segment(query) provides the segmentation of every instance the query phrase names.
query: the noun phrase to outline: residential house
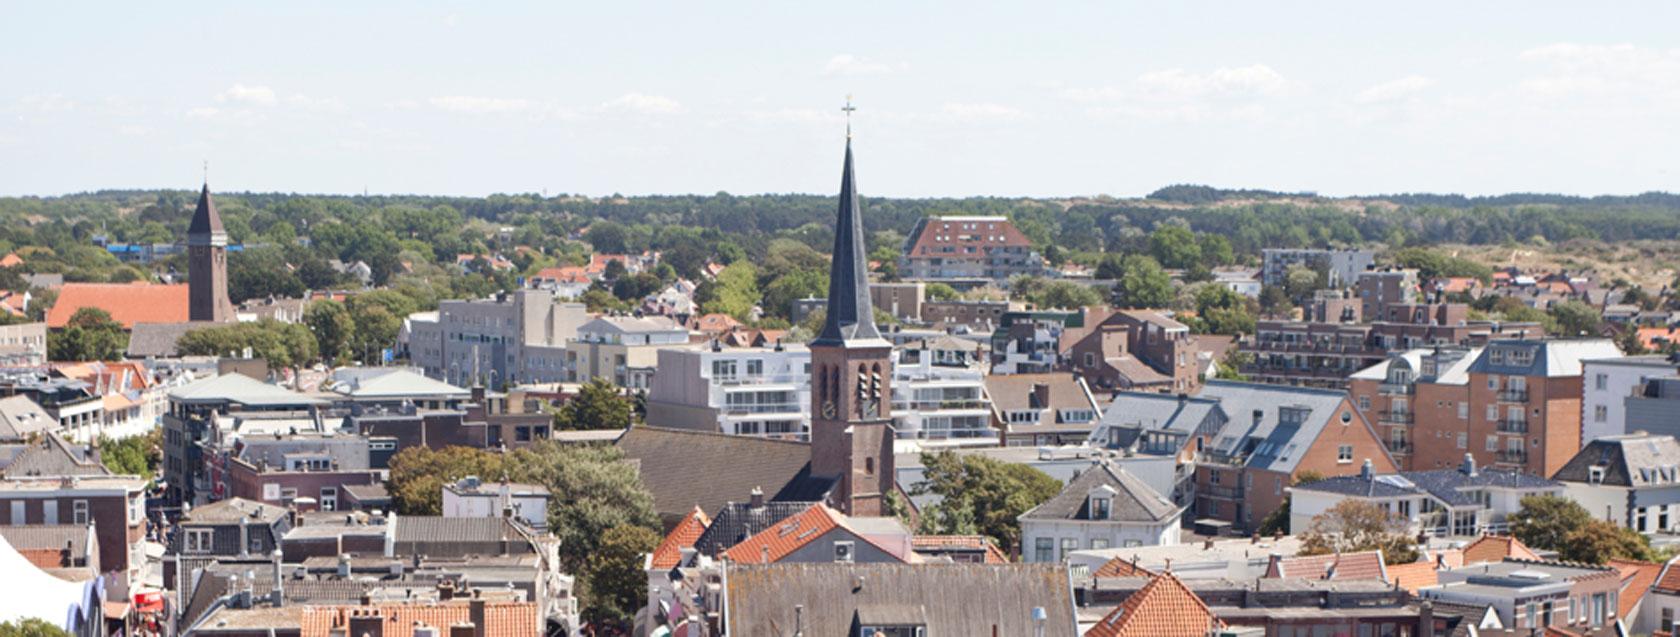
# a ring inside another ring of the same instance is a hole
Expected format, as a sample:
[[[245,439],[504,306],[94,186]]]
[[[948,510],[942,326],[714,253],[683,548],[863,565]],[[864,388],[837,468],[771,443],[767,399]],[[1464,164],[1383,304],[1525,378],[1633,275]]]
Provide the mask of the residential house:
[[[162,582],[171,591],[189,591],[192,587],[188,580],[194,576],[192,571],[208,562],[223,558],[248,562],[268,560],[281,547],[281,540],[293,526],[293,519],[284,505],[266,504],[238,496],[184,511],[168,539],[168,546],[163,561]]]
[[[991,337],[992,374],[1001,375],[1049,372],[1060,365],[1060,354],[1064,347],[1063,336],[1071,330],[1074,335],[1087,324],[1084,312],[1033,311],[1029,312],[1007,312],[999,319]]]
[[[810,423],[810,351],[803,345],[760,347],[724,347],[716,341],[707,345],[671,345],[655,350],[659,372],[652,376],[647,399],[647,422],[658,426],[729,434],[798,440],[807,440]]]
[[[1122,468],[1099,460],[1068,483],[1057,495],[1020,515],[1024,560],[1030,562],[1047,562],[1061,560],[1075,550],[1177,544],[1181,531],[1180,519],[1186,507],[1180,506]]]
[[[58,429],[58,422],[31,399],[26,396],[18,395],[0,398],[0,443],[24,442],[44,436]]]
[[[1170,572],[1151,576],[1151,580],[1082,634],[1086,637],[1204,637],[1224,627],[1222,623],[1202,600]]]
[[[1529,630],[1549,627],[1574,631],[1602,628],[1618,622],[1621,575],[1617,568],[1573,563],[1507,559],[1500,562],[1478,564],[1438,571],[1439,585],[1420,589],[1419,596],[1425,599],[1454,603],[1487,605],[1494,609],[1503,625],[1516,630]]]
[[[1097,390],[1126,390],[1176,392],[1194,392],[1199,386],[1199,351],[1188,327],[1159,310],[1118,310],[1111,313],[1087,331],[1069,348],[1063,367],[1078,374]]]
[[[687,345],[690,341],[688,330],[666,317],[648,317],[642,318],[611,316],[594,319],[576,328],[577,337],[565,344],[563,364],[569,382],[584,382],[599,378],[628,389],[650,389],[659,350],[670,347]]]
[[[985,378],[986,395],[992,400],[993,424],[1000,432],[1003,444],[1007,446],[1029,446],[1079,444],[1088,438],[1102,417],[1102,409],[1084,380],[1071,373],[1043,373],[993,374]]]
[[[575,300],[581,297],[593,283],[585,268],[578,266],[561,266],[541,269],[526,281],[526,285],[533,288],[547,290],[553,292],[556,298],[566,300]]]
[[[947,564],[934,567],[914,564],[826,562],[729,565],[724,573],[717,607],[708,609],[722,615],[725,626],[712,634],[751,635],[797,634],[815,636],[883,635],[892,637],[922,635],[1075,635],[1078,629],[1072,592],[1066,566],[1053,564]],[[960,590],[960,604],[948,601]]]
[[[370,466],[369,439],[333,433],[299,433],[289,435],[247,436],[239,440],[239,444],[211,458],[210,474],[222,488],[219,492],[276,506],[290,506],[306,511],[334,511],[339,509],[345,487],[377,484],[382,481],[381,474]]]
[[[442,488],[442,509],[444,517],[475,517],[479,518],[513,516],[536,531],[546,531],[548,527],[549,504],[551,496],[548,490],[541,485],[500,482],[484,482],[476,476],[469,476],[452,483],[444,484]]]
[[[1537,495],[1562,495],[1565,485],[1538,476],[1510,469],[1478,468],[1469,453],[1460,468],[1380,474],[1363,469],[1359,475],[1335,477],[1287,488],[1292,497],[1289,531],[1300,534],[1311,528],[1313,519],[1343,502],[1353,500],[1373,505],[1407,524],[1409,532],[1440,536],[1474,537],[1486,533],[1504,533],[1508,516],[1520,510],[1522,498]]]
[[[986,389],[986,369],[989,365],[982,345],[948,335],[912,341],[894,350],[892,405],[895,435],[902,440],[916,440],[932,446],[995,444],[998,439],[992,420],[992,404]]]
[[[1033,248],[1032,243],[1007,217],[949,216],[924,218],[917,223],[908,236],[900,263],[900,275],[903,279],[973,282],[1003,282],[1017,275],[1042,275],[1046,262]]]
[[[1680,378],[1680,363],[1662,354],[1583,360],[1583,392],[1581,414],[1583,447],[1596,438],[1640,431],[1673,433],[1680,433],[1680,429],[1670,425],[1673,402],[1680,394],[1680,385],[1666,384],[1662,381]]]
[[[1680,440],[1665,434],[1633,434],[1601,437],[1590,442],[1551,477],[1564,485],[1564,495],[1580,504],[1595,517],[1608,520],[1642,533],[1665,534],[1680,530]]]
[[[39,366],[47,361],[47,325],[43,321],[0,326],[0,365],[11,367]]]
[[[723,558],[734,564],[796,563],[904,563],[914,561],[915,557],[911,549],[910,532],[893,518],[849,518],[822,503],[817,503],[794,515],[788,517],[736,544],[723,553]]]
[[[78,468],[69,472],[37,469],[39,473],[24,474],[15,470],[21,468],[15,460],[7,469],[7,475],[0,483],[0,524],[13,526],[70,524],[85,525],[92,524],[98,547],[99,565],[103,572],[115,574],[125,587],[142,573],[145,565],[145,539],[147,528],[145,509],[145,479],[137,476],[112,475],[108,472],[84,473]],[[61,444],[44,440],[40,445]]]

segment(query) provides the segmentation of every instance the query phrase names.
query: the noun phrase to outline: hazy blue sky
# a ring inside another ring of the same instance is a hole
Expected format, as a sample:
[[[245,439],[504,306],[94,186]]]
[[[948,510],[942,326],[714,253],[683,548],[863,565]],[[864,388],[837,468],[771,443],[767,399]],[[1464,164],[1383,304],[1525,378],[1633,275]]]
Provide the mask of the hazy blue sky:
[[[443,3],[289,2],[125,3],[7,2],[0,25],[0,194],[52,194],[111,187],[195,187],[207,158],[213,187],[223,190],[464,194],[537,191],[585,193],[831,192],[837,185],[845,94],[855,93],[860,189],[875,196],[1144,194],[1170,182],[1355,194],[1401,191],[1619,193],[1680,189],[1680,3],[1407,2],[1055,3],[917,2]]]

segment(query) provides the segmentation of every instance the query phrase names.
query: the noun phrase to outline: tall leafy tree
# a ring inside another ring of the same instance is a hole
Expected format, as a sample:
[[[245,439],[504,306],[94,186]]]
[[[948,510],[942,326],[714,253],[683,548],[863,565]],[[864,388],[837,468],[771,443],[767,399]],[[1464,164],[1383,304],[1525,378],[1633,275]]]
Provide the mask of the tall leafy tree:
[[[598,547],[582,575],[585,590],[590,601],[583,612],[584,620],[596,625],[607,624],[627,627],[636,612],[647,600],[647,573],[643,568],[643,557],[658,547],[662,536],[645,526],[622,525],[610,528],[602,536]]]
[[[315,337],[318,350],[322,358],[329,361],[337,361],[349,355],[351,345],[355,339],[355,322],[344,304],[329,299],[311,303],[305,313],[304,322]]]
[[[1592,520],[1591,514],[1574,500],[1554,495],[1532,495],[1521,498],[1519,510],[1508,517],[1508,523],[1513,536],[1532,548],[1543,550],[1562,550],[1571,535],[1588,526]]]
[[[621,394],[620,388],[606,379],[596,378],[582,385],[577,393],[563,404],[554,414],[554,425],[556,429],[569,430],[595,430],[608,429],[621,430],[629,427],[635,420],[634,402]]]
[[[1001,547],[1018,547],[1020,536],[1018,516],[1056,495],[1062,489],[1059,482],[1035,468],[974,455],[960,455],[946,451],[935,454],[923,454],[924,480],[912,486],[912,493],[939,495],[941,500],[923,512],[924,532],[936,534],[955,533],[978,533],[986,535]]]
[[[1129,255],[1120,263],[1121,272],[1115,287],[1115,306],[1123,308],[1161,308],[1170,306],[1174,298],[1171,279],[1156,261],[1150,257],[1139,255]]]
[[[1302,536],[1301,555],[1315,555],[1376,550],[1381,551],[1385,562],[1399,564],[1417,561],[1419,555],[1415,539],[1407,531],[1404,520],[1390,514],[1373,504],[1348,498],[1313,518],[1311,525]]]
[[[1201,247],[1197,242],[1193,232],[1184,226],[1173,223],[1159,225],[1150,236],[1150,250],[1155,259],[1165,267],[1179,269],[1189,268],[1198,263],[1202,257]]]
[[[122,324],[112,319],[109,313],[102,309],[94,307],[82,307],[74,313],[63,329],[48,335],[49,358],[55,361],[108,361],[121,360],[128,345],[128,335]]]
[[[423,446],[411,446],[405,448],[392,457],[388,464],[389,473],[388,488],[398,511],[410,515],[442,515],[442,486],[469,476],[476,476],[486,480],[496,480],[504,477],[503,456],[479,449],[455,446],[436,450]]]

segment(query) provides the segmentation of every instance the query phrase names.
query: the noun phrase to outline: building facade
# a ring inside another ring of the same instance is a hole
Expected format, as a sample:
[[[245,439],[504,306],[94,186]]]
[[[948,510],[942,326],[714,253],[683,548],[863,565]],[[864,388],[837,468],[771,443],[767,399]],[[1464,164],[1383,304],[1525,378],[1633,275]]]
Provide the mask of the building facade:
[[[1041,275],[1045,267],[1044,259],[1033,250],[1032,242],[1006,217],[954,216],[926,218],[918,222],[909,235],[900,265],[900,277],[913,280],[1005,281],[1016,275]]]
[[[578,335],[578,328],[591,319],[582,304],[559,301],[551,291],[526,289],[488,299],[441,301],[436,312],[417,313],[408,317],[405,343],[411,361],[428,376],[462,386],[480,383],[493,387],[522,382],[558,382],[570,380],[559,352]]]

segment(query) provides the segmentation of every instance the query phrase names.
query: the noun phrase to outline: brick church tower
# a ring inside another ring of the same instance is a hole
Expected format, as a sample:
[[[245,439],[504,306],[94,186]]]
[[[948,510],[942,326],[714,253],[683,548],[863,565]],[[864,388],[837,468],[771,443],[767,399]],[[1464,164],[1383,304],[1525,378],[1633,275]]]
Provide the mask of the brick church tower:
[[[188,229],[189,321],[232,322],[237,319],[227,293],[228,280],[226,257],[227,234],[205,183]]]
[[[894,432],[891,419],[892,345],[879,334],[873,319],[861,213],[856,191],[850,135],[848,130],[825,322],[821,333],[809,344],[812,366],[811,470],[814,476],[836,479],[830,502],[843,513],[856,516],[879,516],[885,514],[887,494],[895,488],[893,457]]]

